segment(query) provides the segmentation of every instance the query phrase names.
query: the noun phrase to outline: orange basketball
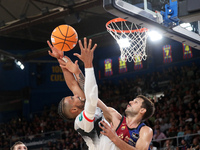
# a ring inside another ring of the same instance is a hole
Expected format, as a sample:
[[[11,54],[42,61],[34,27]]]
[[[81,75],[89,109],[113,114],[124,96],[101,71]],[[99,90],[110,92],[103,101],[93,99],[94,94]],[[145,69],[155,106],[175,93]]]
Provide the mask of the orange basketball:
[[[51,41],[54,47],[55,47],[59,50],[64,51],[68,51],[72,49],[76,46],[78,38],[78,36],[76,30],[72,27],[68,25],[61,25],[57,27],[56,27],[53,31],[51,35]]]

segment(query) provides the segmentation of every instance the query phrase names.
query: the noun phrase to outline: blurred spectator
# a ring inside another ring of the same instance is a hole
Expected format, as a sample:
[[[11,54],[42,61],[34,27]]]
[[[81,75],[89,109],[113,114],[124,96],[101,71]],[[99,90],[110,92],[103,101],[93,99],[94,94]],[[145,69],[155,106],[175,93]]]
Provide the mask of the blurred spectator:
[[[188,125],[186,125],[185,128],[185,138],[184,138],[187,143],[191,143],[192,141],[192,136],[189,134],[192,134],[191,127]]]
[[[170,128],[167,126],[169,125],[165,123],[163,119],[160,124],[160,131],[164,133],[165,133],[168,128]]]
[[[177,136],[183,136],[184,134],[183,127],[181,126],[180,125]]]
[[[177,135],[177,127],[176,129],[175,124],[174,121],[168,131],[168,135],[169,137],[173,137]]]
[[[170,140],[166,140],[163,147],[163,150],[175,150],[175,148],[172,144],[172,141]]]
[[[200,133],[200,125],[198,125],[200,124],[196,125],[196,130],[199,135]]]
[[[157,128],[153,137],[154,140],[159,140],[167,138],[166,137],[166,135],[162,132],[161,132],[159,128],[158,129]]]
[[[154,146],[152,142],[150,144],[150,150],[157,150],[157,147]]]
[[[198,138],[194,138],[190,148],[190,150],[200,150],[200,146],[199,139]]]
[[[183,139],[182,138],[180,146],[176,149],[179,150],[186,150],[191,147],[190,146],[184,139]]]
[[[198,125],[200,124],[198,118],[196,116],[194,119],[193,130],[195,130],[196,132],[197,126]]]
[[[159,115],[161,114],[156,114],[156,116],[155,123],[157,121],[161,122],[162,120],[161,116]]]

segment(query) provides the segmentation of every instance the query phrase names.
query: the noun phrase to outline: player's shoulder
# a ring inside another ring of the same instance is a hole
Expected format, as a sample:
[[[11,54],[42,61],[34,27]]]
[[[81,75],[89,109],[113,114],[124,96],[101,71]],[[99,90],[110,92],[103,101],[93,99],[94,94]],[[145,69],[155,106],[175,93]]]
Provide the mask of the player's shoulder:
[[[152,134],[153,132],[152,128],[150,128],[150,127],[146,125],[142,127],[141,126],[140,133]]]

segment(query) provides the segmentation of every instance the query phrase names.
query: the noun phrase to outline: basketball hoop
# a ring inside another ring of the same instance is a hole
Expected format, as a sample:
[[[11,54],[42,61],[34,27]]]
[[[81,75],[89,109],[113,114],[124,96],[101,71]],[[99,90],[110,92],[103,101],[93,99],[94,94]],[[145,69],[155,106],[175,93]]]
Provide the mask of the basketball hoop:
[[[126,20],[121,18],[118,18],[108,21],[106,24],[107,31],[113,36],[118,43],[120,48],[121,54],[121,58],[123,61],[127,61],[131,62],[132,60],[135,62],[146,60],[147,56],[145,51],[147,38],[148,36],[147,31],[148,33],[148,29],[138,25],[134,23],[129,22]]]

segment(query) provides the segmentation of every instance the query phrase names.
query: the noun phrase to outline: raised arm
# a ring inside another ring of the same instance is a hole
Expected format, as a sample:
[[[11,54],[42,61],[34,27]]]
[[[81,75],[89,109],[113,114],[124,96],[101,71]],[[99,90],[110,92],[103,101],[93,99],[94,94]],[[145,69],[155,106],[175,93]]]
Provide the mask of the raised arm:
[[[65,61],[66,64],[63,65],[65,65],[65,69],[66,69],[72,73],[73,73],[74,76],[80,87],[83,92],[84,90],[84,88],[85,78],[82,72],[79,67],[78,62],[78,60],[74,61],[76,62],[74,64],[70,59],[70,58],[65,56],[64,58],[60,58]]]
[[[72,62],[69,57],[65,56],[64,57],[60,59],[64,60],[64,64],[63,62],[62,67],[64,67],[64,69],[66,69],[71,73],[75,76],[74,77],[82,91],[84,92],[84,88],[85,78],[83,74],[78,65],[78,60],[75,61],[75,63]]]
[[[87,46],[87,40],[88,39],[84,38],[84,43],[82,46],[82,43],[79,39],[79,44],[81,51],[81,55],[80,55],[76,53],[74,55],[78,57],[78,58],[84,62],[86,78],[87,78],[87,81],[85,81],[85,89],[86,87],[85,92],[86,98],[88,101],[87,95],[89,95],[92,93],[96,95],[94,99],[90,98],[89,98],[91,102],[95,107],[94,107],[96,110],[96,101],[97,103],[97,105],[103,112],[105,119],[110,123],[116,119],[112,120],[112,119],[117,117],[112,117],[113,115],[118,117],[119,119],[121,116],[117,111],[112,108],[108,107],[99,99],[98,98],[98,103],[96,100],[96,96],[98,96],[98,90],[94,73],[93,65],[92,60],[93,62],[93,57],[94,51],[97,45],[95,44],[92,49],[92,40],[90,39]],[[90,87],[94,87],[92,92],[92,88]]]
[[[67,85],[74,95],[77,95],[83,99],[85,99],[85,97],[84,93],[80,87],[78,83],[74,77],[74,74],[70,72],[67,68],[69,67],[67,66],[73,66],[74,64],[68,57],[64,56],[65,59],[64,60],[62,59],[58,59],[58,61],[63,72],[64,77]],[[67,62],[65,61],[68,60]],[[80,73],[82,73],[81,71]]]
[[[74,95],[78,95],[83,98],[85,98],[84,93],[79,86],[79,85],[75,79],[73,73],[68,70],[66,66],[77,67],[77,62],[75,62],[75,64],[67,57],[65,56],[64,58],[64,53],[61,51],[52,46],[48,40],[47,42],[48,44],[51,50],[50,52],[50,50],[48,51],[49,55],[57,59],[59,63],[59,64],[61,67],[65,80],[68,87],[72,92]],[[79,73],[77,70],[76,74],[79,74],[83,72],[80,71]],[[66,58],[63,60],[61,59]],[[68,62],[65,62],[66,61]]]
[[[97,86],[95,77],[94,72],[93,63],[92,65],[93,59],[93,55],[95,48],[96,50],[97,44],[95,44],[92,48],[92,41],[90,38],[88,45],[87,44],[87,40],[88,39],[84,38],[84,47],[79,39],[79,44],[81,51],[81,55],[80,55],[76,53],[74,55],[78,57],[79,59],[83,61],[85,68],[85,85],[84,91],[86,98],[85,108],[84,109],[86,117],[90,119],[91,120],[95,119],[94,118],[95,113],[97,105],[98,99],[98,88]]]
[[[78,65],[78,61],[75,61],[75,63],[72,62],[71,59],[65,56],[63,56],[63,52],[58,50],[54,47],[51,45],[49,41],[47,41],[48,44],[51,49],[51,51],[48,51],[50,56],[51,56],[57,59],[60,65],[63,72],[64,77],[67,85],[74,95],[76,94],[80,96],[81,97],[85,98],[84,93],[83,94],[84,88],[85,78],[83,74]],[[92,64],[92,60],[87,59],[88,55],[89,54],[85,54],[84,50],[86,49],[91,50],[92,41],[90,39],[88,46],[87,45],[87,39],[84,39],[84,47],[81,42],[80,40],[79,43],[80,49],[82,49],[81,53],[85,55],[81,55],[83,56],[76,54],[73,55],[78,56],[86,62],[85,65],[86,68],[93,66]],[[97,106],[102,109],[105,118],[110,124],[112,120],[112,115],[116,115],[117,112],[120,117],[122,116],[116,111],[111,108],[107,107],[101,100],[98,100]],[[90,53],[90,58],[93,59],[93,53],[91,58],[91,54]],[[96,47],[96,44],[93,48],[94,48],[93,51]],[[76,82],[73,76],[74,75],[76,79]],[[77,81],[79,85],[79,87],[78,88]],[[81,89],[83,91],[80,91],[80,87]],[[82,57],[84,56],[85,58]],[[95,81],[96,83],[96,80]]]

